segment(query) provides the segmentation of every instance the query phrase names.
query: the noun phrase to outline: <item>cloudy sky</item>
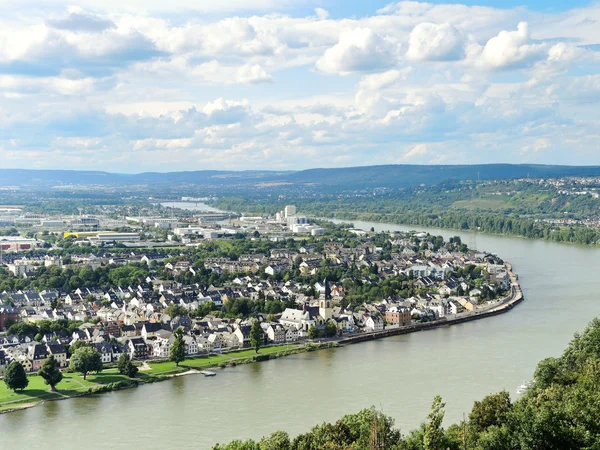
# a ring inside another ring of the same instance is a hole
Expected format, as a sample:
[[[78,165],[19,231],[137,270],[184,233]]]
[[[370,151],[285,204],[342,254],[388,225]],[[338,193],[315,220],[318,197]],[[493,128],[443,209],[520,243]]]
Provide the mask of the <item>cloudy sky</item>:
[[[91,169],[125,172],[218,169],[293,169],[381,164],[474,163],[497,162],[600,165],[600,3],[524,0],[453,3],[397,2],[351,0],[80,0],[77,7],[62,0],[0,0],[0,167]]]

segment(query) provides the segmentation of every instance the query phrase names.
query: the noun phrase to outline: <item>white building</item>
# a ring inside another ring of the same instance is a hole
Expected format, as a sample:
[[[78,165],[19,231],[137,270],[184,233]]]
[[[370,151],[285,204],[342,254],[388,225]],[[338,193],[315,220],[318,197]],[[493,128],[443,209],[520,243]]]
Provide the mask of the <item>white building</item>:
[[[284,209],[284,216],[286,219],[292,216],[295,216],[297,210],[295,205],[286,205]]]

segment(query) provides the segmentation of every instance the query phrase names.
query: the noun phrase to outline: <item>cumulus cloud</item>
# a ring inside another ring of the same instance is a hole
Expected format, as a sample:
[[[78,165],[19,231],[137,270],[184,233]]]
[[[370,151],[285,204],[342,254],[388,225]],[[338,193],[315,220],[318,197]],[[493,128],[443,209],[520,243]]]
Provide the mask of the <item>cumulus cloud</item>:
[[[327,50],[317,62],[317,68],[325,73],[347,74],[355,72],[368,72],[393,67],[398,63],[398,43],[392,39],[382,37],[369,28],[357,28],[341,34],[338,43]]]
[[[438,24],[432,23],[421,23],[414,28],[410,34],[408,50],[406,54],[407,58],[412,60],[447,61],[461,59],[464,55],[464,51],[465,39],[461,32],[449,23]]]
[[[486,43],[481,55],[484,64],[494,69],[501,69],[527,65],[542,58],[547,47],[545,44],[535,44],[531,42],[528,23],[524,22],[520,22],[517,27],[517,31],[509,31],[503,30],[496,36],[492,38]]]
[[[240,67],[237,72],[237,81],[241,83],[247,83],[252,84],[269,82],[273,82],[273,77],[266,72],[259,64],[249,65],[251,64],[247,64]]]

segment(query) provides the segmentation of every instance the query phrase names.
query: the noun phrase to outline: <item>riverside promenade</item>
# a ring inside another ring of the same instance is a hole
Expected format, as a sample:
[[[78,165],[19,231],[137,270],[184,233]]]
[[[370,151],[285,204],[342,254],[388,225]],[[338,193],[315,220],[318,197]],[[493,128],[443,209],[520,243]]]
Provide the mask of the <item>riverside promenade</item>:
[[[380,331],[368,332],[346,337],[336,340],[340,344],[352,344],[377,339],[421,331],[458,324],[490,317],[508,312],[524,300],[522,290],[518,280],[518,276],[512,271],[512,267],[510,263],[506,263],[506,268],[510,278],[511,286],[511,291],[505,298],[492,302],[486,306],[462,313],[453,315],[449,315],[434,321],[401,326],[390,326]]]

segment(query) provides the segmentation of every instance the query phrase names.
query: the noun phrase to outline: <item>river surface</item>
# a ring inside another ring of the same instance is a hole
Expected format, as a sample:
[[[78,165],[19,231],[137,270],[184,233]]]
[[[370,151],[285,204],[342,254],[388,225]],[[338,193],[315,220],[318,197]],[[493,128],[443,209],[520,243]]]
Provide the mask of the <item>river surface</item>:
[[[193,211],[197,211],[215,213],[226,213],[226,211],[220,210],[206,204],[202,202],[193,202],[173,201],[168,202],[162,202],[160,203],[163,207],[168,208],[174,208]]]
[[[598,294],[600,267],[600,249],[517,238],[428,229],[434,234],[448,237],[458,235],[467,243],[483,251],[493,252],[510,261],[519,275],[526,300],[513,310],[503,315],[449,327],[362,343],[342,348],[301,354],[262,363],[240,366],[219,371],[216,377],[188,376],[129,390],[90,397],[47,403],[34,408],[0,416],[0,449],[41,449],[190,448],[205,449],[217,442],[261,437],[279,428],[293,435],[307,431],[314,425],[373,405],[395,418],[397,424],[405,433],[425,419],[434,395],[441,394],[446,404],[447,423],[457,421],[470,411],[474,400],[506,388],[515,399],[515,389],[525,380],[530,379],[538,361],[561,353],[573,335],[600,313]],[[425,229],[354,221],[362,229],[391,230]]]

